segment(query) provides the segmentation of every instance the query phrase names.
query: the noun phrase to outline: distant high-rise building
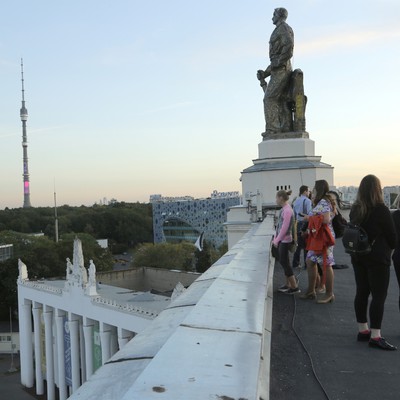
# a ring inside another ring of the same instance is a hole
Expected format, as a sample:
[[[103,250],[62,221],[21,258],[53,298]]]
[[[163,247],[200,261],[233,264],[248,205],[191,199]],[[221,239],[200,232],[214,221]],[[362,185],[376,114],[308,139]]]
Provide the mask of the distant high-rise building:
[[[398,186],[387,186],[383,188],[383,192],[384,200],[385,204],[390,208],[394,208],[396,207],[394,203],[397,197],[400,193],[400,186],[396,185]]]
[[[22,123],[22,129],[23,133],[22,136],[23,158],[23,175],[24,193],[24,197],[23,208],[31,207],[30,196],[29,172],[28,165],[28,154],[27,150],[28,144],[27,140],[26,123],[28,116],[28,112],[25,106],[24,91],[23,63],[23,61],[21,58],[21,71],[22,93],[22,105],[20,111],[20,116]]]
[[[394,186],[386,186],[382,188],[383,194],[383,199],[386,206],[390,208],[393,207],[393,204],[399,194],[400,196],[400,185]],[[342,201],[352,204],[356,201],[358,191],[358,187],[354,186],[342,186],[337,188],[342,194]]]
[[[358,190],[358,187],[354,186],[340,186],[336,189],[342,194],[341,201],[351,204],[350,205],[354,203],[356,199]]]

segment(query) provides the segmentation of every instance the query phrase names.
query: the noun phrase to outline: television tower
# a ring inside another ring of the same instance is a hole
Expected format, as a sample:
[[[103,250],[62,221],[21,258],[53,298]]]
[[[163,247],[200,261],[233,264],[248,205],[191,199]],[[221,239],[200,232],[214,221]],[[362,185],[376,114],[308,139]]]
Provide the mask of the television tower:
[[[23,59],[21,57],[21,71],[22,93],[22,106],[20,110],[20,116],[22,123],[22,129],[23,133],[22,137],[23,157],[23,171],[24,193],[24,199],[23,206],[24,208],[31,207],[30,198],[29,172],[28,165],[28,157],[27,150],[28,144],[27,142],[26,123],[28,116],[28,112],[25,106],[24,91],[23,63]]]

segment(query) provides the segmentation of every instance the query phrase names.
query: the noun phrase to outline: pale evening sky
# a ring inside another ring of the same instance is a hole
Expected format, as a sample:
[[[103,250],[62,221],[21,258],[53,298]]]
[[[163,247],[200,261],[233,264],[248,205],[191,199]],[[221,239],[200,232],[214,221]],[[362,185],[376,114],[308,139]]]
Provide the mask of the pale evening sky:
[[[398,101],[400,90],[400,2],[396,0],[302,0],[281,1],[171,0],[95,0],[78,1],[23,0],[3,3],[0,25],[0,209],[21,207],[23,203],[21,124],[19,113],[21,102],[20,60],[24,58],[25,99],[29,115],[27,125],[32,206],[52,206],[55,181],[58,204],[91,205],[104,197],[130,202],[147,202],[150,194],[207,196],[215,189],[222,191],[241,190],[240,172],[251,165],[257,154],[264,123],[261,89],[256,78],[256,71],[268,65],[268,40],[274,27],[271,20],[274,8],[283,6],[289,10],[288,22],[296,34],[293,67],[303,69],[305,90],[308,100],[306,115],[308,131],[323,162],[334,165],[334,185],[357,185],[364,174],[373,173],[380,177],[383,185],[400,185]]]

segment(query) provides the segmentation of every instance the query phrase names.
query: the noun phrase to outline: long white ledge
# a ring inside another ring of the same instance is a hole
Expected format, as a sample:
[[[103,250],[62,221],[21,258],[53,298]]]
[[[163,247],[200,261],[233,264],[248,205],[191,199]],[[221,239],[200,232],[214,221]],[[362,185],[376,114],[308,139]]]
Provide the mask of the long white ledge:
[[[248,399],[268,399],[269,383],[269,356],[271,325],[271,301],[267,291],[272,262],[269,252],[273,229],[273,216],[268,216],[262,223],[253,224],[249,232],[229,251],[202,275],[146,328],[136,336],[121,350],[117,353],[71,396],[70,400],[87,399],[105,400],[114,399],[130,400],[137,399]]]

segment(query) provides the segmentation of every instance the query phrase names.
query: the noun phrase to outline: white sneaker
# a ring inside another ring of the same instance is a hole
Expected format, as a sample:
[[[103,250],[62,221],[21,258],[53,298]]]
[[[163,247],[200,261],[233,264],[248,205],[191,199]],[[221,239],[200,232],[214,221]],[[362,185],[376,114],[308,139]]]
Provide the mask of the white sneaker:
[[[290,288],[286,285],[284,285],[280,287],[279,286],[278,291],[283,293],[287,292]]]

